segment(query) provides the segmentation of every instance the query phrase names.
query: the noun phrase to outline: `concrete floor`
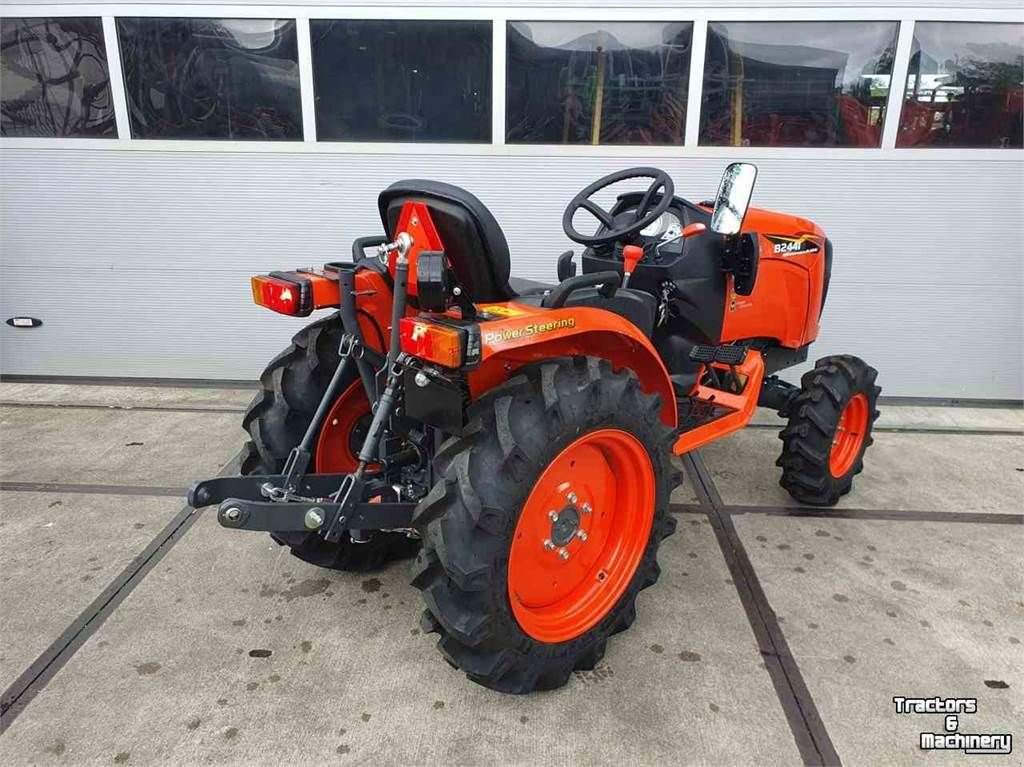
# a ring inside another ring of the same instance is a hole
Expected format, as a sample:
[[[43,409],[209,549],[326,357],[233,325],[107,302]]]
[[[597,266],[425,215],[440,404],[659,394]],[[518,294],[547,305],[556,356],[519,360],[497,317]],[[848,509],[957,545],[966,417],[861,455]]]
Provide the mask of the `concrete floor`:
[[[758,414],[757,426],[706,447],[699,458],[721,503],[690,482],[674,495],[680,530],[662,547],[662,579],[640,597],[635,627],[612,640],[603,663],[556,692],[509,698],[474,685],[444,663],[417,625],[421,607],[403,562],[371,575],[328,572],[301,563],[261,535],[225,531],[209,512],[190,514],[178,493],[195,478],[214,474],[232,459],[241,443],[240,412],[252,394],[245,390],[0,383],[0,680],[9,693],[26,689],[0,728],[0,764],[302,764],[327,762],[389,764],[798,764],[807,759],[807,734],[797,720],[805,716],[815,742],[827,742],[844,764],[918,763],[917,732],[942,732],[941,716],[896,716],[892,696],[976,696],[979,713],[963,717],[962,732],[1024,732],[1024,516],[1024,416],[1019,410],[886,407],[864,473],[834,515],[800,516],[777,483],[778,442],[770,415]],[[931,754],[930,761],[960,763],[964,754]],[[766,652],[763,628],[780,633]],[[988,764],[1020,763],[1012,757],[986,757]],[[798,691],[798,712],[789,700],[788,684]]]

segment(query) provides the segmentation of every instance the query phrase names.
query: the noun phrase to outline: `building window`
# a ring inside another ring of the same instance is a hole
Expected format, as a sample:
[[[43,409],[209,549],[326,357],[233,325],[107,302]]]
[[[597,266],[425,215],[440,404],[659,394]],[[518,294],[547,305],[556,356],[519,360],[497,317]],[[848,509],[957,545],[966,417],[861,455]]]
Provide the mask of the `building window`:
[[[630,22],[520,21],[507,23],[507,54],[506,135],[509,143],[679,145],[684,141],[692,35],[692,23]]]
[[[301,105],[295,21],[275,19],[118,18],[117,25],[132,136],[136,138],[165,139],[297,140],[302,138]]]
[[[753,146],[879,147],[892,71],[898,22],[731,22],[709,24],[702,101],[700,143],[708,145]]]
[[[491,138],[492,34],[490,21],[406,20],[311,20],[310,26],[318,140],[410,142],[489,142]]]
[[[2,18],[0,22],[0,79],[2,83],[2,106],[0,110],[0,135],[14,137],[117,137],[101,18]]]
[[[1022,105],[1024,101],[1024,24],[1001,23],[918,22],[915,26],[907,83],[897,139],[897,147],[934,146],[963,147],[1022,147]]]

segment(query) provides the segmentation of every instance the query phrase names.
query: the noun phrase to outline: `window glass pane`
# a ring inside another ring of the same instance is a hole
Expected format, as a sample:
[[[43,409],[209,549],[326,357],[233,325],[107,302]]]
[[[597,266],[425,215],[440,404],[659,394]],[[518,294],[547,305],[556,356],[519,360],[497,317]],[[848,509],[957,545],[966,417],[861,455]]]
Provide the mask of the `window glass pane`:
[[[1022,103],[1024,99],[1024,24],[929,22],[918,22],[915,26],[913,44],[904,101],[896,146],[1022,147]]]
[[[574,21],[508,22],[506,132],[509,143],[590,144],[683,144],[685,119],[693,25],[688,22],[578,22]]]
[[[132,137],[144,138],[297,140],[302,138],[301,106],[295,22],[291,20],[259,19],[118,18],[117,23]]]
[[[0,135],[22,137],[117,137],[101,18],[2,18],[0,22],[0,91],[3,95],[0,113]]]
[[[898,22],[733,22],[709,24],[702,102],[700,143],[711,145],[756,146],[824,146],[879,147],[896,45]]]
[[[365,141],[486,142],[491,141],[491,80],[492,34],[490,21],[448,21],[310,20],[318,140]]]

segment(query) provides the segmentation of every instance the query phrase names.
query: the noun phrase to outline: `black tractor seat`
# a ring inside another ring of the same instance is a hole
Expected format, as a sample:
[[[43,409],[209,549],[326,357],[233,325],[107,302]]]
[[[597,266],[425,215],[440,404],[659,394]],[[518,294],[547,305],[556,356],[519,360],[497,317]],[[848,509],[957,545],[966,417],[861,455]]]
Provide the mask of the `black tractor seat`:
[[[418,202],[426,206],[442,243],[448,260],[463,290],[476,303],[509,300],[517,294],[510,284],[510,259],[507,241],[495,218],[481,201],[465,189],[449,184],[430,180],[412,179],[395,182],[379,194],[378,206],[385,232],[393,238],[403,205],[407,202]]]
[[[393,237],[404,202],[419,202],[427,206],[452,268],[461,286],[474,303],[498,302],[516,299],[539,306],[547,294],[558,285],[511,276],[509,249],[504,235],[494,216],[480,200],[465,189],[437,181],[413,179],[395,182],[379,195],[378,207],[386,233]],[[621,289],[609,298],[593,288],[583,288],[572,292],[564,306],[590,306],[607,310],[625,317],[649,337],[653,330],[657,303],[653,295],[639,290]]]

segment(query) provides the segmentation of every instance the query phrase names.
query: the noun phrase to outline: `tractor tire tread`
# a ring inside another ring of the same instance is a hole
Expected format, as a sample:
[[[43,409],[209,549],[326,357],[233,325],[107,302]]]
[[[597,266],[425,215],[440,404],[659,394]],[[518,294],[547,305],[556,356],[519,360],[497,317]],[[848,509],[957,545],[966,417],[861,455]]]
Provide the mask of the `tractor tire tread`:
[[[817,360],[814,368],[801,376],[801,391],[793,400],[787,426],[780,431],[779,437],[783,442],[783,451],[776,464],[783,469],[780,484],[799,503],[815,506],[833,506],[851,489],[854,476],[862,471],[864,451],[873,443],[871,432],[879,413],[876,405],[881,388],[876,385],[877,371],[853,355],[833,355]],[[832,440],[842,411],[849,399],[859,392],[867,396],[869,417],[866,433],[860,451],[847,473],[840,477],[833,477],[828,466]]]
[[[635,595],[658,579],[657,547],[676,527],[668,512],[669,496],[682,477],[669,462],[673,431],[659,421],[660,400],[641,391],[637,377],[629,370],[614,371],[606,361],[587,357],[553,359],[527,367],[471,404],[467,420],[477,426],[445,441],[435,458],[436,484],[418,506],[412,522],[424,541],[413,568],[413,586],[420,590],[426,606],[421,628],[439,634],[438,648],[445,660],[481,685],[506,693],[524,693],[563,686],[576,671],[591,671],[604,655],[607,637],[628,627],[635,620]],[[568,440],[603,419],[611,422],[620,412],[639,422],[632,431],[648,448],[658,481],[654,527],[637,573],[616,606],[597,626],[579,637],[559,644],[540,643],[523,632],[513,618],[506,591],[507,543],[529,490],[556,446],[552,440]]]
[[[260,376],[260,387],[243,416],[242,425],[251,437],[243,446],[241,474],[276,474],[281,472],[292,448],[299,444],[339,362],[338,351],[342,333],[338,315],[334,313],[307,326],[294,335],[289,346],[272,359]],[[308,563],[330,569],[361,572],[382,569],[389,561],[413,557],[419,548],[419,541],[398,532],[375,533],[364,543],[355,543],[346,534],[338,543],[331,543],[314,533],[296,531],[271,533],[271,538],[279,545],[288,547],[294,556]]]

